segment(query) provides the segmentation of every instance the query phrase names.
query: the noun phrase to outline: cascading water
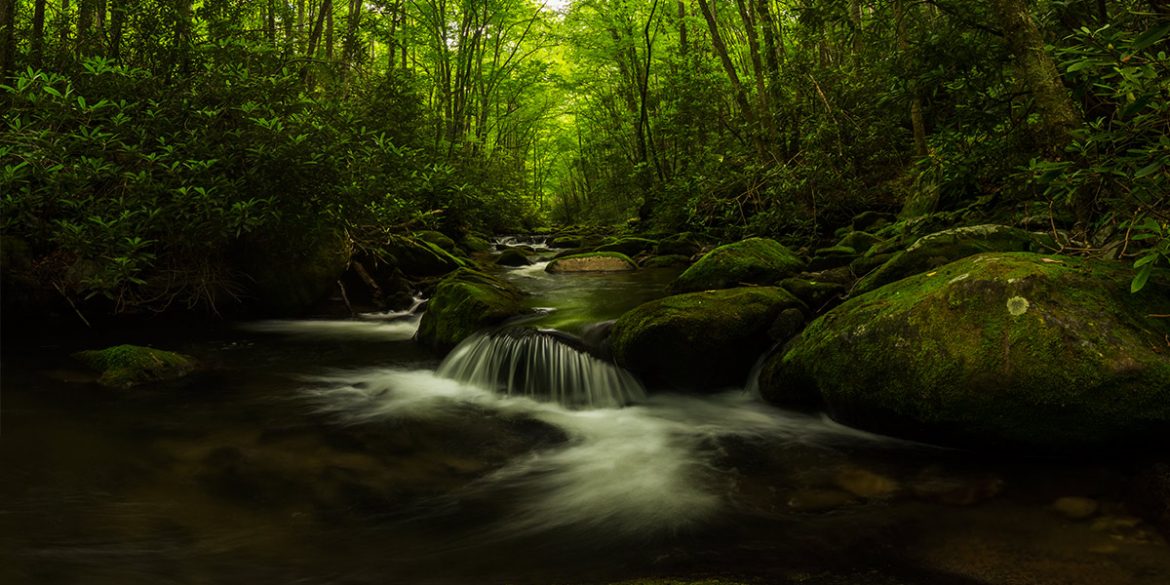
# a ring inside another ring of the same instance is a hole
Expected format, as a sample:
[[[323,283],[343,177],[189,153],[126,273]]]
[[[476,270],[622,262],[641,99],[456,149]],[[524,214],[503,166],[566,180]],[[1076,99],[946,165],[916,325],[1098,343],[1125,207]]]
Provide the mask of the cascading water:
[[[522,395],[555,402],[572,407],[607,408],[618,407],[645,399],[645,389],[631,374],[617,366],[572,346],[553,332],[522,328],[512,328],[496,332],[476,334],[463,342],[439,366],[438,375],[509,395]]]
[[[550,237],[539,235],[509,235],[494,238],[492,242],[495,248],[499,250],[507,247],[516,246],[527,246],[536,249],[548,249]]]

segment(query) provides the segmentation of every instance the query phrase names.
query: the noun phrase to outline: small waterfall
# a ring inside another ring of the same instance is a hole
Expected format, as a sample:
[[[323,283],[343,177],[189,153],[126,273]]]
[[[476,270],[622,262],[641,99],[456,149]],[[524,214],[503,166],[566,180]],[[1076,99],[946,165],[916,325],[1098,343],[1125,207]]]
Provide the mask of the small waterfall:
[[[439,366],[438,375],[510,395],[524,395],[573,407],[610,408],[619,407],[645,398],[644,388],[630,373],[573,345],[567,334],[523,328],[512,328],[496,332],[476,334],[461,343]]]
[[[508,247],[515,246],[528,246],[537,250],[548,250],[551,237],[546,235],[507,235],[494,238],[492,242],[496,250],[501,250]]]

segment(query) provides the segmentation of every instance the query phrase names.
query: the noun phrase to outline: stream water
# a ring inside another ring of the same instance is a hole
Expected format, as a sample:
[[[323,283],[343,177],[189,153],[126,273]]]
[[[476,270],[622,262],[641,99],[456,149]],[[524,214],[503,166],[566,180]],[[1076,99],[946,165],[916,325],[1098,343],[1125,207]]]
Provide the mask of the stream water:
[[[443,363],[411,342],[419,315],[404,312],[339,320],[268,321],[225,330],[122,330],[116,340],[85,338],[4,344],[0,443],[0,583],[451,583],[610,583],[646,578],[714,578],[747,583],[865,584],[1170,583],[1170,547],[1124,507],[1133,461],[1042,460],[979,456],[866,434],[815,416],[772,409],[741,388],[703,397],[645,393],[636,379],[550,335],[517,333],[473,338]],[[535,314],[520,325],[588,336],[591,327],[660,294],[673,272],[648,270],[633,274],[549,275],[539,264],[503,273],[527,291]],[[102,390],[67,357],[73,350],[113,342],[140,342],[194,354],[210,368],[183,381],[126,391]],[[1090,497],[1099,509],[1089,519],[1073,520],[1051,506],[1058,497]]]

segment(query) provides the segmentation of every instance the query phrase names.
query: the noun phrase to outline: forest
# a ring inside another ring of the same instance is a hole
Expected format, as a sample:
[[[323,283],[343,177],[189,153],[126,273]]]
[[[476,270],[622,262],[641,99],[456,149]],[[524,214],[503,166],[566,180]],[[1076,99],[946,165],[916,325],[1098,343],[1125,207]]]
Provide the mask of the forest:
[[[1170,0],[0,0],[0,576],[0,583],[443,585],[1166,585],[1170,554]]]
[[[596,0],[552,3],[521,0],[272,1],[4,0],[0,7],[0,68],[4,124],[0,139],[0,226],[8,251],[20,250],[28,285],[100,311],[225,310],[241,292],[261,249],[312,255],[320,240],[341,233],[358,248],[376,248],[385,235],[429,228],[455,237],[528,232],[547,227],[591,225],[638,233],[700,232],[718,241],[765,235],[815,247],[866,209],[976,215],[1062,233],[1061,248],[1080,254],[1120,255],[1152,266],[1166,263],[1170,150],[1169,4],[1162,1],[990,1]]]

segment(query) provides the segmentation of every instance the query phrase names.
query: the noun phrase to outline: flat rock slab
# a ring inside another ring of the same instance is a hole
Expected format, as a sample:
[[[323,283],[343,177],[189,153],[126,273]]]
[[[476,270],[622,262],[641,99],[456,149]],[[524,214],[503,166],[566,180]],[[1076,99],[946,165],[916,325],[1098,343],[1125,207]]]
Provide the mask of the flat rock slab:
[[[594,272],[611,272],[632,271],[637,269],[637,265],[624,254],[609,252],[603,253],[584,254],[569,256],[550,262],[546,269],[548,273]]]

